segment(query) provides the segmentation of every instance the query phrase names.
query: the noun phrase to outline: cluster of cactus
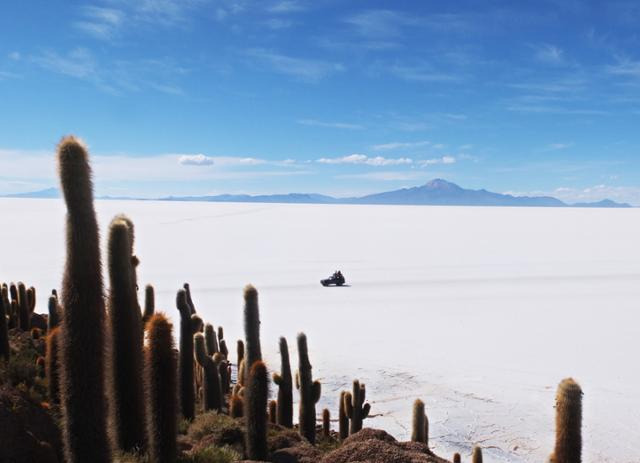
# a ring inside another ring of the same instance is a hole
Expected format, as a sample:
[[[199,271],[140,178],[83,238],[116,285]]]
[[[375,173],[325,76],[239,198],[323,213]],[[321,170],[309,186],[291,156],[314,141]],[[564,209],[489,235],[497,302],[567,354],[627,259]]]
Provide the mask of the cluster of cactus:
[[[175,462],[177,455],[177,427],[179,414],[190,420],[195,417],[196,385],[202,384],[203,409],[245,417],[245,455],[252,460],[268,460],[267,431],[269,423],[293,428],[293,387],[288,345],[284,336],[279,339],[281,370],[272,377],[278,388],[277,400],[269,400],[269,378],[260,345],[260,319],[257,290],[251,284],[244,289],[244,321],[245,339],[237,344],[238,382],[231,388],[231,366],[223,328],[205,324],[196,312],[189,285],[185,283],[177,294],[176,303],[180,316],[180,357],[175,356],[172,326],[163,313],[156,312],[153,286],[146,286],[144,314],[138,302],[136,268],[139,262],[133,251],[134,241],[134,223],[125,216],[116,216],[109,228],[108,253],[109,286],[108,305],[104,303],[97,221],[93,205],[91,173],[86,149],[79,140],[68,136],[59,144],[57,156],[62,189],[67,207],[67,254],[61,296],[54,290],[48,301],[48,327],[33,326],[32,333],[34,340],[47,330],[46,356],[36,358],[37,374],[48,378],[50,401],[61,405],[65,461],[72,463],[85,461],[111,462],[111,449],[146,452],[151,462]],[[580,463],[581,457],[582,390],[573,379],[566,379],[559,384],[556,400],[556,444],[549,461],[557,463]],[[0,358],[10,359],[8,329],[30,330],[35,323],[36,289],[19,283],[0,286]],[[313,379],[306,335],[301,332],[297,338],[299,363],[294,382],[300,393],[299,433],[312,444],[316,443],[316,405],[320,399],[321,383]],[[371,408],[366,401],[366,386],[355,379],[352,392],[341,391],[338,420],[340,440],[361,430]],[[429,445],[429,426],[424,403],[418,399],[413,405],[412,441]],[[327,440],[331,433],[331,412],[325,408],[322,412],[322,436]],[[471,454],[473,463],[482,463],[482,450],[476,446]],[[148,345],[143,349],[143,332],[147,333]],[[454,454],[453,462],[460,461],[460,454]],[[105,346],[110,346],[105,358]]]

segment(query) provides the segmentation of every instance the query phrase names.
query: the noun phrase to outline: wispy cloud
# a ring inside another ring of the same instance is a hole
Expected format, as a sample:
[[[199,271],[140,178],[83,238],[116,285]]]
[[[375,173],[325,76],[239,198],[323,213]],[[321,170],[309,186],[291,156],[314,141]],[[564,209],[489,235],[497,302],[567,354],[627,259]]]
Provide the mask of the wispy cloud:
[[[291,76],[307,82],[316,82],[333,74],[344,71],[345,67],[341,64],[328,61],[303,58],[293,57],[278,53],[273,51],[260,48],[254,48],[245,51],[244,54],[258,63],[267,67],[271,70],[278,73]]]
[[[609,74],[636,78],[640,78],[640,61],[631,60],[627,58],[619,58],[617,63],[613,65],[609,65],[605,68]]]
[[[609,112],[604,110],[587,108],[571,108],[555,106],[535,105],[519,105],[515,104],[507,107],[508,111],[527,113],[543,113],[554,114],[573,115],[596,116],[605,116],[609,114]]]
[[[210,157],[203,154],[197,154],[193,155],[180,155],[177,162],[181,165],[192,166],[209,166],[214,165],[214,160]]]
[[[337,179],[358,179],[363,180],[386,181],[405,181],[418,179],[424,176],[424,172],[408,171],[378,171],[374,172],[370,172],[351,174],[340,174],[333,177]]]
[[[547,145],[544,149],[546,151],[553,151],[566,149],[571,147],[575,144],[571,142],[572,143],[552,143]]]
[[[394,150],[405,149],[417,148],[427,146],[432,143],[429,141],[418,141],[416,142],[394,142],[382,144],[377,144],[372,146],[372,149],[376,151]]]
[[[443,72],[435,69],[430,65],[426,64],[416,65],[417,66],[395,64],[389,67],[389,72],[397,77],[407,81],[428,82],[456,82],[462,80],[464,77],[460,74],[449,72]]]
[[[82,9],[82,15],[83,19],[74,23],[76,28],[96,38],[108,40],[113,38],[124,21],[125,15],[123,11],[113,8],[109,8],[94,6],[84,6]]]
[[[542,45],[534,46],[534,55],[537,60],[544,63],[557,65],[565,63],[565,58],[564,51],[560,48],[554,45],[550,44],[544,44]]]
[[[299,124],[308,126],[312,126],[328,128],[344,129],[351,130],[360,130],[365,128],[359,124],[340,122],[333,122],[321,121],[314,119],[301,119],[295,122]]]
[[[301,2],[293,0],[282,0],[271,5],[267,8],[267,12],[283,14],[286,13],[290,13],[302,11],[306,9],[304,5]]]
[[[423,167],[434,165],[443,165],[452,164],[456,163],[456,158],[450,155],[446,155],[441,157],[423,160],[420,160],[415,163]]]
[[[96,78],[96,72],[97,66],[93,54],[86,48],[78,47],[65,54],[60,54],[54,51],[48,50],[31,58],[33,62],[46,69],[57,73],[81,79]]]
[[[412,164],[412,159],[408,158],[385,158],[380,156],[372,157],[362,154],[352,154],[347,156],[332,158],[321,158],[316,160],[317,163],[326,164],[348,164],[359,165],[380,166],[403,165]]]

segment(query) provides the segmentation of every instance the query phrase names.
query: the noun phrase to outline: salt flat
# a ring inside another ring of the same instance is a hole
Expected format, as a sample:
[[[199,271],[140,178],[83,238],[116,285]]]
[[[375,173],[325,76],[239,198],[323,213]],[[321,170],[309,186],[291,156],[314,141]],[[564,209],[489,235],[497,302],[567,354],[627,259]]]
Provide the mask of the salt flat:
[[[413,399],[420,397],[426,402],[430,423],[431,446],[445,456],[456,450],[468,455],[474,442],[486,448],[487,461],[542,462],[553,448],[555,386],[563,377],[574,376],[584,389],[584,442],[585,462],[640,462],[640,371],[636,361],[640,346],[640,245],[640,209],[564,209],[190,203],[126,201],[97,201],[97,207],[103,236],[113,214],[126,212],[136,223],[136,251],[141,260],[139,281],[156,285],[158,306],[176,318],[175,292],[185,280],[191,282],[198,311],[215,325],[223,324],[229,341],[242,337],[242,286],[251,281],[260,291],[263,350],[271,368],[279,368],[277,341],[281,334],[288,338],[295,366],[295,333],[304,330],[308,335],[314,375],[324,381],[320,409],[326,405],[336,415],[338,395],[356,376],[365,382],[374,415],[364,425],[385,428],[401,439],[407,437]],[[46,311],[45,293],[60,284],[64,255],[64,206],[61,200],[0,199],[0,280],[23,280],[40,290],[39,311]],[[340,267],[351,287],[323,289],[318,281]]]

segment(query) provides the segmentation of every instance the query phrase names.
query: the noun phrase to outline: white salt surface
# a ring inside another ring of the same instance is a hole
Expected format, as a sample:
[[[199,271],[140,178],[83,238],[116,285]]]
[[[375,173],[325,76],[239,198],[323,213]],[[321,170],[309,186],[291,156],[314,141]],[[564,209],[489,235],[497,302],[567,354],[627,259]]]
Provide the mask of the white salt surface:
[[[574,376],[584,389],[584,462],[640,462],[640,370],[637,359],[640,348],[640,209],[573,209],[287,205],[98,201],[97,206],[103,236],[111,216],[124,211],[136,224],[136,251],[141,260],[139,282],[155,284],[157,305],[176,319],[175,292],[185,280],[191,283],[197,309],[208,322],[223,326],[232,351],[242,334],[242,287],[250,281],[260,290],[263,352],[272,370],[279,368],[278,336],[286,336],[296,366],[295,334],[306,331],[315,377],[323,381],[323,395],[317,411],[329,406],[335,418],[339,393],[356,377],[365,382],[374,417],[365,421],[366,426],[383,427],[399,438],[407,438],[412,402],[417,396],[426,401],[432,448],[445,457],[457,450],[468,457],[473,443],[485,448],[486,461],[543,462],[553,447],[555,386],[563,377]],[[61,200],[0,199],[0,280],[23,280],[40,290],[39,311],[46,311],[45,293],[60,284],[64,257],[64,206]],[[339,267],[351,287],[323,289],[318,281]]]

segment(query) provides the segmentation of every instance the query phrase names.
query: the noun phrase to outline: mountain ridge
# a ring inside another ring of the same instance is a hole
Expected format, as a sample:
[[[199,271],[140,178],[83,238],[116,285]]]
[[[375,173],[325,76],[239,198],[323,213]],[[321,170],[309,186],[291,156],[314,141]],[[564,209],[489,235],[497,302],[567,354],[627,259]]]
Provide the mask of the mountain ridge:
[[[609,199],[592,202],[566,203],[552,196],[518,196],[492,192],[485,189],[465,189],[454,183],[438,178],[430,181],[423,185],[371,194],[357,197],[336,198],[331,196],[313,193],[297,193],[262,195],[233,194],[190,196],[169,196],[152,199],[166,201],[232,202],[267,203],[310,204],[358,204],[381,205],[428,205],[451,206],[499,206],[522,207],[567,207],[590,208],[627,208],[634,207],[627,203],[619,203]],[[57,198],[61,195],[57,188],[49,188],[44,190],[10,195],[0,195],[0,197],[17,198]],[[124,199],[140,200],[144,198],[103,196],[98,199]]]

